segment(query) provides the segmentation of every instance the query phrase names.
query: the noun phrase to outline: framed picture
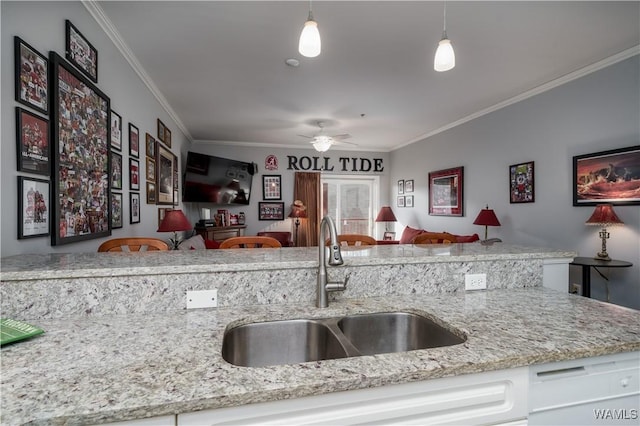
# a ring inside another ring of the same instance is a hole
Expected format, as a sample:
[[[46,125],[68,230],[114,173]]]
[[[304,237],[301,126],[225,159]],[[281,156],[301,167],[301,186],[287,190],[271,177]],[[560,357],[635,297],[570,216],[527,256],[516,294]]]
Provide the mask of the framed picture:
[[[410,193],[414,192],[414,180],[406,180],[405,183],[405,191],[406,193]]]
[[[50,212],[50,186],[49,181],[44,180],[18,176],[18,239],[24,239],[49,235],[50,231],[49,210]]]
[[[403,194],[405,193],[405,184],[404,180],[398,180],[397,184],[398,186],[398,194],[402,195]]]
[[[94,83],[98,83],[98,52],[70,21],[66,19],[66,58]]]
[[[151,182],[147,182],[146,185],[146,192],[147,190],[146,196],[146,200],[147,204],[156,204],[156,184]]]
[[[529,203],[535,201],[534,182],[534,161],[509,166],[510,199],[510,203]]]
[[[428,174],[429,184],[429,215],[452,216],[463,216],[463,167],[459,167],[432,172]]]
[[[263,175],[263,200],[281,200],[281,175]]]
[[[405,196],[398,196],[397,199],[397,207],[405,207]]]
[[[405,207],[414,207],[414,196],[412,195],[410,195],[405,196]]]
[[[50,156],[49,131],[49,121],[19,107],[16,107],[17,170],[27,172],[49,176],[51,167]]]
[[[112,229],[121,228],[123,227],[123,198],[122,193],[111,192],[111,225]]]
[[[259,202],[259,220],[284,220],[284,202]]]
[[[14,37],[15,67],[15,100],[44,114],[48,114],[49,110],[49,100],[48,79],[49,73],[48,60],[31,46],[19,37]]]
[[[157,192],[156,199],[156,204],[163,205],[173,205],[174,161],[174,154],[159,143],[156,147],[156,188]]]
[[[123,185],[122,181],[123,177],[122,156],[115,152],[111,152],[111,170],[110,175],[111,189],[122,189]]]
[[[593,206],[597,204],[606,203],[617,205],[640,205],[640,145],[573,157],[573,206]]]
[[[158,118],[157,121],[157,139],[162,142],[164,143],[165,139],[165,131],[164,133],[165,126],[163,122]]]
[[[171,132],[169,128],[165,127],[164,130],[164,134],[165,138],[164,142],[167,147],[170,148],[172,147],[172,137]]]
[[[387,231],[385,232],[384,233],[383,240],[386,241],[391,241],[395,240],[395,232]]]
[[[156,142],[154,138],[148,133],[146,133],[146,156],[155,159],[155,152],[156,152],[155,148]]]
[[[140,193],[136,192],[132,192],[128,195],[130,195],[130,224],[135,224],[140,223]]]
[[[139,161],[135,159],[129,159],[129,176],[130,190],[136,191],[140,189],[140,178]]]
[[[111,110],[110,113],[111,138],[111,148],[116,150],[121,151],[122,147],[122,119],[120,115],[115,112],[116,111]]]
[[[129,122],[129,155],[132,157],[139,158],[139,130],[136,126]]]
[[[52,192],[52,246],[108,236],[111,234],[111,221],[109,216],[111,172],[110,163],[110,124],[109,119],[110,99],[60,56],[53,51],[49,59],[52,72],[52,113],[51,122],[52,132],[53,186],[57,190]],[[76,116],[87,117],[87,120],[74,120]]]
[[[156,170],[155,164],[155,159],[147,157],[146,160],[146,180],[149,182],[155,182]]]

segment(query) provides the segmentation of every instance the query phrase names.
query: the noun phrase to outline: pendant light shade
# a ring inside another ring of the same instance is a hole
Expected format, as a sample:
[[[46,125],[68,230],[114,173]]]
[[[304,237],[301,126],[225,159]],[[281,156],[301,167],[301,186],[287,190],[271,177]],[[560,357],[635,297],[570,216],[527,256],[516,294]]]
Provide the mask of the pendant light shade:
[[[435,71],[442,72],[450,70],[455,67],[455,54],[450,40],[446,36],[444,32],[443,37],[440,41],[435,55],[434,62],[434,67]]]
[[[299,53],[304,56],[312,58],[318,56],[321,52],[321,41],[317,23],[313,18],[312,13],[310,9],[308,18],[304,25],[299,41]]]
[[[438,45],[434,59],[434,67],[435,71],[442,72],[450,70],[455,67],[455,54],[450,40],[448,39],[446,31],[446,2],[444,3],[443,24],[443,30],[442,37]]]

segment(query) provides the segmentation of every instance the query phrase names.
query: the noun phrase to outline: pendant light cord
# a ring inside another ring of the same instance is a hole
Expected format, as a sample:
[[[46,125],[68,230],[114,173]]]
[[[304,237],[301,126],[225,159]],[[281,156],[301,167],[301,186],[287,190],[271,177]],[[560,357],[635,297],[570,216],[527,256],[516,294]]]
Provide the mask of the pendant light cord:
[[[446,0],[444,2],[443,22],[443,38],[447,38],[446,33],[446,15],[447,5]]]

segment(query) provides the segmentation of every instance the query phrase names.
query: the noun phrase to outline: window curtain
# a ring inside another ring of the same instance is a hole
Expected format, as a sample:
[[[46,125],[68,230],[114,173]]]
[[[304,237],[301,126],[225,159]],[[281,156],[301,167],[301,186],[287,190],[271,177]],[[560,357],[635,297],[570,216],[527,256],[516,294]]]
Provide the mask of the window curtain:
[[[301,220],[298,237],[298,246],[303,247],[310,247],[318,245],[318,227],[321,219],[320,214],[320,197],[321,193],[320,188],[320,173],[316,172],[296,172],[294,183],[294,200],[301,200],[307,208],[307,219]]]

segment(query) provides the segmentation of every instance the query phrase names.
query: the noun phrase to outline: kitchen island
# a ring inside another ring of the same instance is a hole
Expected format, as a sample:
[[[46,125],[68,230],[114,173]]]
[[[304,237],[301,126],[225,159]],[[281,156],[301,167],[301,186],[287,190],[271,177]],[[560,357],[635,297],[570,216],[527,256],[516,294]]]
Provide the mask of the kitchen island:
[[[106,313],[112,290],[106,271],[128,283],[123,288],[129,298],[136,293],[128,280],[137,272],[150,271],[149,280],[159,276],[150,265],[157,264],[163,275],[185,274],[185,267],[193,267],[197,275],[221,273],[234,280],[233,269],[242,270],[233,261],[217,263],[217,255],[229,256],[228,252],[203,254],[187,263],[183,254],[171,259],[172,254],[138,257],[138,264],[130,260],[135,256],[83,255],[97,259],[88,272],[77,266],[55,269],[43,262],[20,273],[17,259],[2,259],[2,299],[19,300],[12,292],[20,281],[28,294],[37,294],[43,281],[61,290],[88,280],[102,280],[108,286],[97,293],[71,294],[71,300],[87,299],[103,310],[64,316],[63,297],[60,293],[50,309],[39,313],[22,307],[15,310],[17,316],[47,331],[37,338],[2,347],[1,424],[89,424],[178,414],[205,410],[431,380],[611,354],[638,352],[640,348],[640,312],[542,287],[542,259],[564,257],[569,261],[572,253],[508,247],[488,251],[479,245],[472,249],[452,247],[448,252],[460,250],[459,256],[443,255],[437,246],[424,253],[411,246],[404,247],[405,258],[389,260],[402,249],[382,245],[362,256],[363,251],[346,252],[344,268],[359,279],[350,281],[348,286],[365,285],[359,280],[366,275],[371,280],[370,289],[386,289],[384,294],[371,293],[371,297],[340,297],[321,310],[307,300],[275,303],[249,303],[260,290],[239,278],[250,298],[222,303],[222,307],[192,310],[178,309],[136,311],[132,302]],[[361,313],[395,311],[411,312],[435,318],[463,333],[467,340],[462,344],[439,348],[257,368],[237,367],[224,361],[221,354],[223,334],[228,327],[258,321],[298,318],[319,318]],[[372,276],[358,267],[390,265],[407,268],[432,268],[433,274],[440,274],[436,264],[444,264],[453,275],[460,269],[474,272],[491,264],[502,268],[500,261],[518,265],[526,259],[533,267],[527,271],[534,283],[523,282],[516,278],[509,286],[505,277],[488,280],[489,291],[464,292],[457,287],[417,292],[423,277],[404,275],[395,285],[407,284],[402,291],[374,282]],[[298,249],[300,260],[281,259],[281,268],[272,260],[283,254],[265,249],[241,257],[272,281],[276,271],[290,267],[304,277],[317,266],[312,249]],[[147,301],[158,300],[146,286],[138,293]],[[303,280],[301,285],[313,287],[313,276],[310,284]],[[32,319],[19,313],[34,312]],[[112,268],[120,259],[125,266]],[[60,266],[60,256],[50,256]],[[338,273],[341,268],[330,268],[329,273]],[[286,295],[299,294],[288,289]]]

